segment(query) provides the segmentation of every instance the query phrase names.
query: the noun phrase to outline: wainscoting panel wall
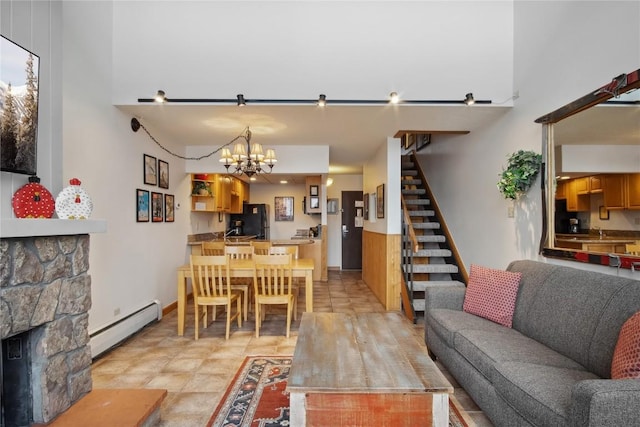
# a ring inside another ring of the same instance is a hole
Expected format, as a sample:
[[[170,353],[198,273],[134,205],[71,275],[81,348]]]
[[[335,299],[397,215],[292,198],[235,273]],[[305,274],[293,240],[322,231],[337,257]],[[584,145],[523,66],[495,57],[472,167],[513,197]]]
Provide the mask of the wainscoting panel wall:
[[[401,252],[400,253],[401,235],[389,235],[363,230],[362,276],[364,281],[385,307],[388,310],[399,310],[400,306]]]

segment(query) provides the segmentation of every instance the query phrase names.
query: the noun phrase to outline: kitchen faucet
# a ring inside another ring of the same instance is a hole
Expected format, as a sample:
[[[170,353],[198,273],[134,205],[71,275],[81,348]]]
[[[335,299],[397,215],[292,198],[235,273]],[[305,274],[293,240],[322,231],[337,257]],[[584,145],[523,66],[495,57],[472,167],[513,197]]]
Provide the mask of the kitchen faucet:
[[[235,229],[232,229],[228,231],[223,235],[223,240],[226,242],[229,235],[233,233],[234,231],[235,233]]]
[[[592,227],[596,230],[598,230],[599,235],[600,239],[602,239],[604,235],[602,228],[598,226],[597,226]]]

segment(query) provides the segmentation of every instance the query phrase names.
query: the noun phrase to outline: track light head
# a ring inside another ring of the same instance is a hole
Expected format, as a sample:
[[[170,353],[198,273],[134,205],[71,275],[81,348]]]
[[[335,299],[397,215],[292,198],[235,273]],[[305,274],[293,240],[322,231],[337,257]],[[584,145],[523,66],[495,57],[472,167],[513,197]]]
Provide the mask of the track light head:
[[[389,96],[389,102],[393,104],[397,104],[399,101],[399,96],[397,92],[391,92]]]
[[[318,99],[317,104],[318,106],[323,107],[326,105],[326,95],[324,94],[320,94]]]
[[[166,100],[165,92],[162,90],[158,90],[154,98],[155,101],[159,103],[163,103],[166,102],[167,98]]]
[[[246,104],[243,94],[238,94],[237,97],[237,105],[240,106],[245,106]]]
[[[467,93],[465,96],[465,98],[464,103],[467,105],[473,105],[475,102],[475,100],[472,93]]]

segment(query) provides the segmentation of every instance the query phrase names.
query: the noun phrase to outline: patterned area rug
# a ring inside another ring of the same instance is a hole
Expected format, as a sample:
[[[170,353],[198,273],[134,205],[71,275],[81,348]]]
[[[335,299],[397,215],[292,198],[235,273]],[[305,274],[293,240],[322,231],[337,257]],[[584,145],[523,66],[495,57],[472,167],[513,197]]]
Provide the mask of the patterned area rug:
[[[246,358],[228,388],[208,423],[206,427],[268,427],[283,426],[290,427],[289,420],[289,396],[286,390],[288,376],[292,361],[292,356],[273,356],[261,357],[251,356]],[[450,399],[450,427],[472,427],[474,423],[454,399]]]

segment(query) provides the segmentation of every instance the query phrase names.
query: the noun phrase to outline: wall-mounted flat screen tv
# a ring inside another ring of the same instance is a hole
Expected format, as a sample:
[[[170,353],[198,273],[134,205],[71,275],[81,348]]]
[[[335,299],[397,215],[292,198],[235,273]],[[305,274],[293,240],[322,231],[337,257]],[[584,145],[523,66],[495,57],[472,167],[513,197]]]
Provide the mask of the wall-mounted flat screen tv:
[[[39,72],[39,57],[3,36],[0,36],[0,170],[24,174],[35,175],[37,166],[37,147]]]

